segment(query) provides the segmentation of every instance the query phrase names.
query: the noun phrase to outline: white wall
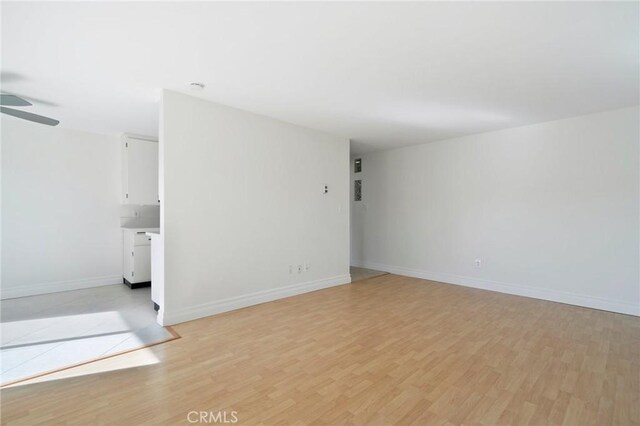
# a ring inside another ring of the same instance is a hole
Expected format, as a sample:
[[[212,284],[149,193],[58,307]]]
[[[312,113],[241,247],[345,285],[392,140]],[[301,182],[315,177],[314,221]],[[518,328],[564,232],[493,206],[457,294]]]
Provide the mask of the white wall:
[[[164,90],[161,115],[160,148],[161,231],[165,250],[165,306],[161,307],[160,319],[163,324],[175,323],[269,300],[349,282],[349,215],[348,182],[349,141],[268,118]],[[309,270],[298,274],[297,265],[309,264]],[[323,194],[324,183],[330,188],[328,194]]]
[[[7,298],[87,287],[121,282],[121,269],[120,192],[120,150],[118,137],[49,127],[3,117],[1,138],[2,148],[2,271],[1,297]]]
[[[352,180],[359,176],[363,179],[363,202],[352,202],[352,263],[406,275],[615,311],[640,315],[639,190],[639,109],[635,107],[393,150],[363,154],[363,173],[352,175]],[[475,259],[482,259],[482,268],[475,268]]]

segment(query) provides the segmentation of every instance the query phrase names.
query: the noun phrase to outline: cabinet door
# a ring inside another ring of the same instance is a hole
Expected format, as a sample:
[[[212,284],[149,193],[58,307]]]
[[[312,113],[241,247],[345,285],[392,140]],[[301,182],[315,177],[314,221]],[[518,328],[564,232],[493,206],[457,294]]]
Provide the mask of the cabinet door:
[[[130,283],[133,278],[133,259],[134,255],[133,250],[133,239],[131,233],[124,231],[123,234],[123,277],[127,279]]]
[[[129,281],[133,283],[146,282],[151,281],[151,259],[150,255],[151,247],[150,245],[146,245],[142,246],[134,246],[134,251],[133,262],[134,266],[133,270],[134,274],[133,279]]]
[[[125,159],[124,170],[125,192],[124,200],[126,204],[153,205],[158,205],[158,144],[157,142],[131,138],[125,138]]]

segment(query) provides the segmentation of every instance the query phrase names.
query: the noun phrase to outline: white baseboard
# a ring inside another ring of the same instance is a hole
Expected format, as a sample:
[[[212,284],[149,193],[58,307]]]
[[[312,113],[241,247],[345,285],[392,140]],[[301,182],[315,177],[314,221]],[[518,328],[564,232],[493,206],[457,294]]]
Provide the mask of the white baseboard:
[[[347,284],[351,282],[351,278],[350,274],[347,274],[338,276],[296,284],[275,289],[262,291],[249,294],[201,304],[177,311],[168,313],[162,309],[158,316],[160,324],[164,326],[171,325],[246,307],[293,296],[326,288]]]
[[[16,287],[0,288],[0,299],[7,299],[52,293],[59,292],[82,289],[101,286],[118,284],[122,283],[122,275],[112,275],[110,276],[96,277],[83,279],[27,285]]]
[[[493,291],[527,297],[613,312],[631,315],[640,316],[640,304],[628,303],[573,293],[499,282],[474,277],[460,276],[451,274],[426,271],[371,262],[358,262],[354,264],[352,260],[352,265],[369,269],[378,270],[400,275],[445,283]]]

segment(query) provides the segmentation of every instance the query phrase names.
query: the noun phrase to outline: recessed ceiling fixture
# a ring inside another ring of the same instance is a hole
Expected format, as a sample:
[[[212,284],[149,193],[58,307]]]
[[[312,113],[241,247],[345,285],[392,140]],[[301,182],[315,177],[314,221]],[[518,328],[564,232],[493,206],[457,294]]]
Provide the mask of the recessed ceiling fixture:
[[[197,82],[193,82],[189,84],[189,86],[190,90],[195,91],[202,91],[205,87],[206,86],[202,83]]]

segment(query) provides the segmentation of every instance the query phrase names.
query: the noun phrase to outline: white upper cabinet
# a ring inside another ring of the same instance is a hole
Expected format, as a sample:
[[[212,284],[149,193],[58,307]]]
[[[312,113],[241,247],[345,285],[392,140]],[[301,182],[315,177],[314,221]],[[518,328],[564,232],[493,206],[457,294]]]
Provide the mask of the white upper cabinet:
[[[123,162],[123,204],[150,205],[155,205],[159,204],[158,178],[159,169],[158,158],[158,142],[155,140],[126,134],[122,136]]]

